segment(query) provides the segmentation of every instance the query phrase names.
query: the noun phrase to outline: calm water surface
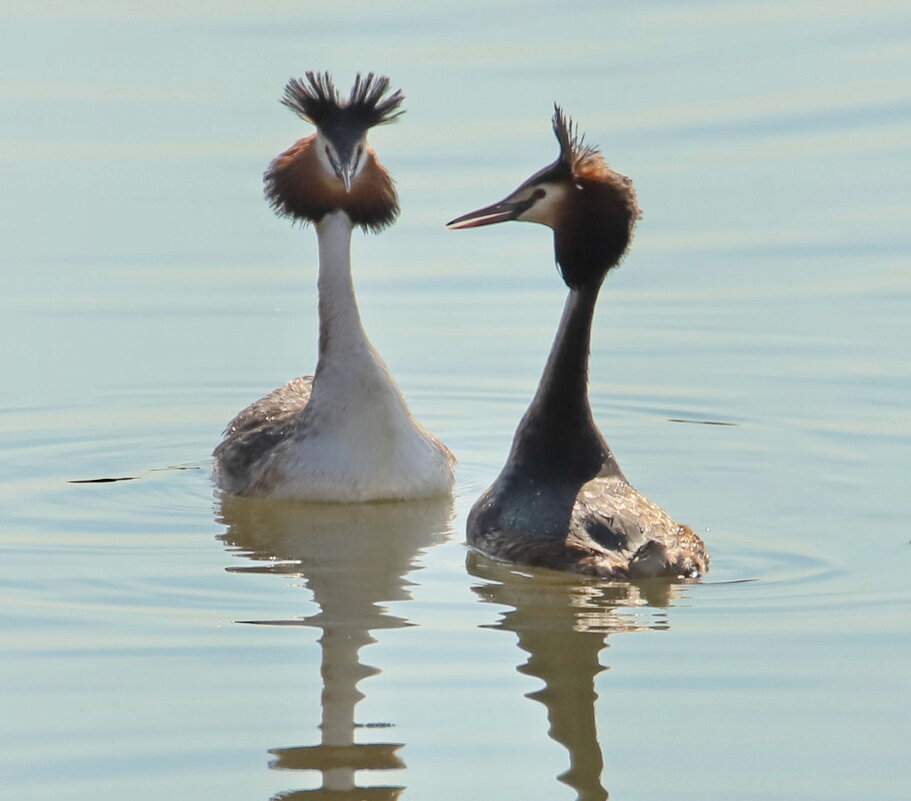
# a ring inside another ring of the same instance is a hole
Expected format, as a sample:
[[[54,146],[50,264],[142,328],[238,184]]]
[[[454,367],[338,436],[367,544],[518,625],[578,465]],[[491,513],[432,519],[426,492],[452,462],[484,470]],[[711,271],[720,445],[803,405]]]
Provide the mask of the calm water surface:
[[[3,290],[0,294],[0,537],[3,658],[0,662],[0,782],[4,797],[23,799],[606,799],[908,799],[911,788],[907,752],[911,715],[911,544],[908,483],[911,296],[911,15],[905,2],[580,3],[535,7],[517,2],[464,4],[229,2],[70,4],[41,0],[0,6],[0,181]],[[344,85],[358,69],[384,71],[406,92],[408,115],[371,138],[398,182],[404,213],[387,233],[355,238],[356,279],[366,325],[420,418],[461,458],[454,499],[340,508],[219,499],[209,483],[210,451],[233,412],[316,362],[315,236],[274,218],[260,197],[263,166],[308,129],[276,102],[286,78],[312,68],[333,70]],[[625,265],[608,279],[596,319],[592,360],[592,402],[603,429],[633,483],[708,540],[714,567],[702,583],[625,586],[510,568],[468,552],[463,543],[467,509],[501,467],[515,426],[532,394],[563,303],[546,229],[516,225],[456,233],[441,228],[448,218],[498,199],[556,154],[548,123],[553,100],[565,105],[617,169],[635,178],[645,215]]]

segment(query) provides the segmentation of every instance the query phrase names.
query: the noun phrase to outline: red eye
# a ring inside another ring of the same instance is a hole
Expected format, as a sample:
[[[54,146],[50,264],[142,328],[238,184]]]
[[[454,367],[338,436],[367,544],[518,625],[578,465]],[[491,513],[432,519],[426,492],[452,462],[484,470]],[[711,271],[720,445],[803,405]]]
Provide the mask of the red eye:
[[[542,188],[538,187],[534,192],[533,197],[536,201],[546,196],[546,191]]]

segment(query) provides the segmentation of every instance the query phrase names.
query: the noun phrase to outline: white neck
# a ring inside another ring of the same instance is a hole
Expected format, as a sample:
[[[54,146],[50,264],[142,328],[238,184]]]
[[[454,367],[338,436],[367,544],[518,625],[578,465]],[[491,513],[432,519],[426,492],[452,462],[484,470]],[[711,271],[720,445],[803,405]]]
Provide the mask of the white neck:
[[[325,215],[316,227],[319,247],[319,354],[310,402],[312,414],[321,416],[329,427],[348,427],[354,414],[367,419],[384,415],[404,419],[410,417],[406,404],[380,355],[371,344],[361,322],[351,274],[350,243],[353,224],[345,212],[337,211]]]
[[[362,325],[355,296],[351,271],[350,244],[353,225],[345,212],[330,212],[316,225],[319,253],[319,363],[336,358],[351,358],[352,353],[361,355],[372,350]]]

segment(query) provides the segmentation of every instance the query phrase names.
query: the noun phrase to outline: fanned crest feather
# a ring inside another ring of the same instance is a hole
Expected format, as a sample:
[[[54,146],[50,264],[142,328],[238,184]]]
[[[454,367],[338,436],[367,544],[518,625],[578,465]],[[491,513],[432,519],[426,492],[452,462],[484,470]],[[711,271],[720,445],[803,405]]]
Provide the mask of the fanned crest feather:
[[[400,89],[384,98],[390,83],[389,78],[369,73],[365,76],[358,74],[347,101],[342,101],[329,73],[308,71],[305,75],[307,81],[297,78],[290,79],[285,87],[282,102],[305,120],[322,129],[331,129],[341,124],[366,130],[375,126],[389,123],[405,112],[399,108],[405,97]]]
[[[576,174],[583,171],[587,167],[596,163],[600,164],[604,161],[597,147],[588,145],[584,142],[584,135],[579,135],[577,126],[566,116],[561,107],[555,104],[552,122],[554,132],[560,146],[560,161],[571,174]]]

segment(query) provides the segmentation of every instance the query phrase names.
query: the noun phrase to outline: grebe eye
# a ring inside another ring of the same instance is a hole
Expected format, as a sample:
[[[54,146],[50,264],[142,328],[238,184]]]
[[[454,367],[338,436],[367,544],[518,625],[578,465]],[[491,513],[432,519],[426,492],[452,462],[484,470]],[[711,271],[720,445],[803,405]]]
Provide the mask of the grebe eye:
[[[532,196],[534,200],[539,200],[546,196],[546,190],[539,187],[534,192]]]

